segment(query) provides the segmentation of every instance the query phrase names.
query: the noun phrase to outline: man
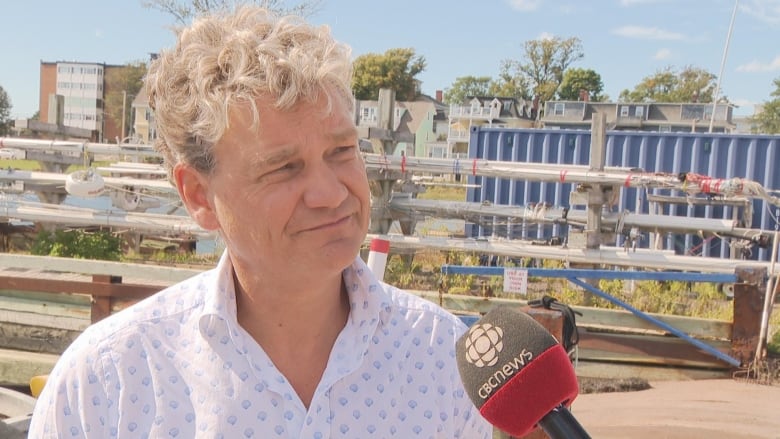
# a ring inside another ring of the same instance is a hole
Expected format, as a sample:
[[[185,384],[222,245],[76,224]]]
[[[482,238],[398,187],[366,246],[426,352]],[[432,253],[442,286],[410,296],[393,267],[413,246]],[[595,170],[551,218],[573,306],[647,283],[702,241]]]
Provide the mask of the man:
[[[457,318],[428,302],[379,282],[357,255],[369,225],[370,198],[367,178],[359,149],[350,84],[352,72],[349,49],[333,40],[327,27],[313,27],[293,17],[277,18],[258,8],[245,7],[230,15],[204,17],[180,33],[177,45],[154,61],[146,80],[151,104],[155,108],[160,150],[189,215],[204,229],[218,231],[227,248],[216,268],[174,286],[87,329],[62,356],[37,404],[30,437],[225,437],[363,438],[367,437],[488,438],[492,431],[465,396],[454,359],[454,341],[466,328]]]

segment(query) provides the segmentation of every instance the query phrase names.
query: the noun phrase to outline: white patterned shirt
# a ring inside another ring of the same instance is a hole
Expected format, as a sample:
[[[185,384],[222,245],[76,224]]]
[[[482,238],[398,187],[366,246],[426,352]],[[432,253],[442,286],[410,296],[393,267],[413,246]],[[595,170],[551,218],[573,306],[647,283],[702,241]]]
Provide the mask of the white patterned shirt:
[[[351,304],[349,319],[335,342],[326,367],[308,409],[262,349],[237,323],[235,296],[230,261],[224,254],[217,267],[166,289],[86,329],[63,354],[53,370],[34,410],[29,438],[315,438],[491,438],[492,429],[473,406],[464,391],[455,363],[455,342],[466,326],[457,318],[432,303],[377,281],[360,257],[342,273]]]

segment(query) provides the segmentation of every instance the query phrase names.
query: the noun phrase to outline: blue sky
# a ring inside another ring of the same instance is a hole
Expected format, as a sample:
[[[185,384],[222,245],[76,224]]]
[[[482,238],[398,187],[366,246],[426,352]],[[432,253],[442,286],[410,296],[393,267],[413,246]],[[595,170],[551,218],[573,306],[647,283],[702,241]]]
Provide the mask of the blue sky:
[[[623,89],[632,88],[644,78],[669,65],[678,69],[691,65],[719,74],[735,0],[490,0],[474,1],[452,0],[321,0],[321,8],[309,20],[331,26],[336,37],[352,46],[354,56],[369,53],[381,53],[391,48],[410,47],[427,60],[427,70],[418,76],[427,95],[450,86],[456,78],[467,75],[496,77],[503,59],[521,59],[523,42],[552,35],[565,38],[576,36],[582,40],[585,57],[573,66],[593,69],[602,76],[606,93],[615,100]],[[172,16],[142,6],[142,0],[28,0],[7,2],[3,5],[0,38],[3,42],[0,84],[12,98],[12,117],[29,117],[38,110],[39,61],[74,61],[116,64],[148,59],[148,54],[173,45]],[[752,115],[754,104],[770,99],[773,79],[780,77],[780,0],[740,0],[721,84],[721,93],[739,106],[736,115]]]

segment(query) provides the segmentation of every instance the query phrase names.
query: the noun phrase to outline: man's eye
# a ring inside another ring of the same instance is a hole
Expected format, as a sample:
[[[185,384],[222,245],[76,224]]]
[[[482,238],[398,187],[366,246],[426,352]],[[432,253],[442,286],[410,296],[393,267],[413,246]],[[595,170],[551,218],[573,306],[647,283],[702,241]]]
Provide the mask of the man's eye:
[[[292,163],[288,163],[278,167],[273,171],[271,172],[283,172],[293,170],[295,167],[296,166]]]
[[[334,155],[344,155],[351,154],[354,152],[355,146],[353,145],[349,145],[345,146],[337,147],[334,151]]]
[[[292,173],[297,169],[298,165],[293,162],[283,164],[269,170],[262,175],[260,179],[279,178]]]

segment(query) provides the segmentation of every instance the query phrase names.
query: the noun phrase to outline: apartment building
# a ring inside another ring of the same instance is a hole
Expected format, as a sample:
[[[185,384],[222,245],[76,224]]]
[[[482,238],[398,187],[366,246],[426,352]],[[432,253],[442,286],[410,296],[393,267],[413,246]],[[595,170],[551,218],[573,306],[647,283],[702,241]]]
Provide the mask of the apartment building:
[[[91,140],[102,142],[122,138],[121,127],[104,115],[105,97],[112,90],[108,90],[105,79],[112,69],[121,69],[125,67],[100,63],[65,61],[49,62],[41,61],[40,68],[39,118],[41,122],[63,127],[77,128],[92,131]]]
[[[448,115],[448,132],[447,136],[448,156],[464,156],[468,154],[469,141],[472,128],[477,126],[495,128],[533,128],[535,124],[536,110],[532,102],[510,97],[482,96],[468,96],[465,103],[450,105]]]
[[[154,113],[149,104],[148,95],[144,86],[142,87],[132,102],[133,120],[133,127],[132,134],[128,142],[133,143],[152,144],[157,137]]]

